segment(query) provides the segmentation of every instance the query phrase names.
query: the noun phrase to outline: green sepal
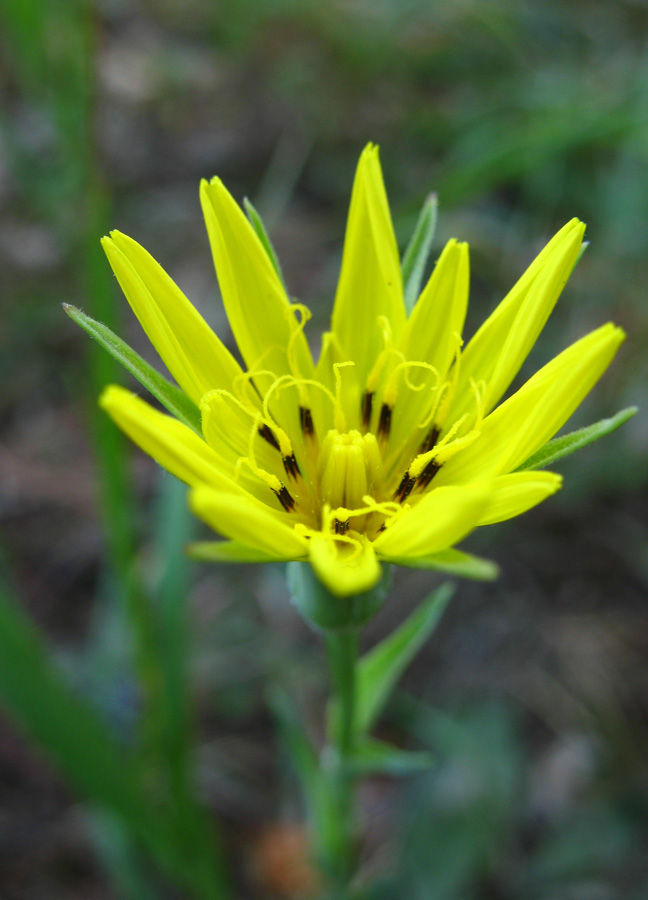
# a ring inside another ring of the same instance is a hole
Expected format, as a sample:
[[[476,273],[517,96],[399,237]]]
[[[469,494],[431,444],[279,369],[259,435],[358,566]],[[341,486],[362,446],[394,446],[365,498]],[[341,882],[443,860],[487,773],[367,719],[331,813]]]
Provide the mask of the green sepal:
[[[277,562],[277,557],[237,541],[223,541],[213,542],[196,542],[186,545],[186,551],[191,558],[198,561],[211,562],[254,563]]]
[[[98,343],[129,372],[174,416],[194,430],[197,434],[202,434],[200,412],[190,399],[177,387],[170,382],[126,343],[107,327],[88,316],[77,308],[68,304],[63,304],[63,308],[67,315]]]
[[[421,603],[402,625],[364,656],[359,662],[356,683],[355,708],[355,720],[356,730],[359,735],[368,731],[374,724],[404,671],[433,632],[455,589],[453,584],[445,583],[438,588]]]
[[[356,628],[364,624],[375,615],[385,601],[391,582],[391,566],[383,566],[380,582],[367,592],[347,597],[338,597],[330,593],[315,575],[309,563],[294,561],[288,563],[286,577],[292,603],[307,622],[316,629],[324,631]]]
[[[408,557],[390,557],[389,562],[399,565],[417,569],[433,570],[456,576],[474,580],[493,581],[499,576],[499,566],[492,561],[454,549],[450,549],[425,557],[414,558]]]
[[[403,776],[423,771],[429,768],[434,758],[431,753],[425,751],[415,752],[406,751],[374,738],[362,737],[355,744],[352,755],[347,764],[348,769],[355,775],[366,775],[379,774],[397,776]]]
[[[409,315],[413,309],[420,292],[424,272],[429,257],[437,223],[438,203],[437,194],[431,193],[425,200],[411,238],[402,260],[402,273],[404,288],[404,297],[406,309]]]
[[[252,227],[263,246],[282,284],[285,289],[285,284],[281,267],[278,256],[269,237],[267,230],[260,215],[248,198],[243,198],[243,205],[249,221]]]
[[[614,416],[600,421],[591,425],[565,435],[552,439],[523,463],[514,471],[526,471],[544,468],[603,437],[615,431],[633,417],[637,411],[637,407],[629,407],[619,412]]]

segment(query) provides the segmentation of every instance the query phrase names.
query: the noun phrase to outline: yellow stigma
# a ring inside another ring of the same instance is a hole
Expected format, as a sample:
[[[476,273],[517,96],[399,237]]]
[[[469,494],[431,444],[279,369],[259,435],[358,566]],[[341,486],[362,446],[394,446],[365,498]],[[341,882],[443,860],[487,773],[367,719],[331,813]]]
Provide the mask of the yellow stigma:
[[[375,496],[381,493],[380,472],[382,461],[375,436],[370,433],[362,435],[357,429],[342,433],[334,429],[328,432],[321,446],[318,464],[322,502],[334,509],[341,507],[353,509],[363,506],[363,498],[367,495]]]

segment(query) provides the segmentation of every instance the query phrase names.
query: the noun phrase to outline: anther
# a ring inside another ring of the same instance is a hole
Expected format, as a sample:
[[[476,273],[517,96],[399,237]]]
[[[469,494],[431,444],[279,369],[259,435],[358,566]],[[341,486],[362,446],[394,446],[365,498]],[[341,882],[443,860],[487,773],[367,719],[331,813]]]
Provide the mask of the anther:
[[[375,392],[365,391],[362,396],[361,406],[363,426],[368,429],[371,418],[374,394]]]
[[[280,449],[279,444],[274,434],[268,425],[264,423],[259,428],[259,433],[261,437],[265,440],[274,448],[278,450]]]
[[[381,406],[378,428],[378,437],[387,438],[390,432],[392,413],[392,407],[385,403]]]
[[[418,479],[419,486],[424,490],[428,485],[441,468],[441,464],[436,462],[435,460],[430,460],[423,470]]]
[[[312,437],[314,434],[314,426],[311,411],[308,407],[299,406],[300,425],[301,425],[302,432],[305,436]]]
[[[419,455],[430,451],[437,444],[441,429],[435,424],[428,433],[419,450]]]
[[[293,454],[285,456],[282,459],[283,464],[285,470],[288,475],[294,479],[300,474],[300,470],[295,456],[293,452]]]
[[[274,491],[274,492],[282,506],[287,512],[292,512],[295,508],[295,501],[284,485],[282,485],[280,489]]]
[[[408,497],[417,481],[417,478],[411,477],[409,471],[406,471],[397,489],[394,494],[394,500],[403,503]]]
[[[334,522],[334,530],[336,535],[343,535],[347,533],[349,529],[349,519],[343,521],[335,517]]]

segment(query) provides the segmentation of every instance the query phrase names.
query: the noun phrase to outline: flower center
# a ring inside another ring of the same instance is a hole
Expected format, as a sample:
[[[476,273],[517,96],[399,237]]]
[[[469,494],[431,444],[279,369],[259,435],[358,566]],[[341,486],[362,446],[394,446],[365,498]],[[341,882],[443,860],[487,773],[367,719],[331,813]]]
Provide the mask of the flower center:
[[[329,505],[333,509],[340,507],[355,509],[363,506],[363,497],[369,495],[378,500],[382,498],[382,460],[376,437],[371,433],[362,435],[357,429],[342,433],[332,428],[327,434],[321,444],[318,461],[318,471],[322,503]]]

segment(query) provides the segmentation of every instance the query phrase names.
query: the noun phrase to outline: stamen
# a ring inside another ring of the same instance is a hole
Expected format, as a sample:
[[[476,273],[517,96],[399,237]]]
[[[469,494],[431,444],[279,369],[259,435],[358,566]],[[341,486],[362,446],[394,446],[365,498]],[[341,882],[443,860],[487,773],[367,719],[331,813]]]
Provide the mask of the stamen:
[[[274,434],[270,428],[265,422],[258,429],[260,436],[270,444],[274,448],[277,450],[280,450],[280,446]]]
[[[418,479],[418,485],[423,491],[428,485],[441,468],[441,464],[433,459],[426,465]]]
[[[417,481],[417,477],[411,477],[409,471],[406,471],[394,495],[395,500],[401,503],[405,501],[413,489]]]
[[[434,425],[420,446],[419,453],[425,453],[434,448],[437,443],[441,431],[440,426]]]
[[[299,414],[301,429],[303,434],[308,437],[313,437],[315,432],[314,425],[310,408],[299,405]]]
[[[281,485],[279,490],[272,489],[284,509],[288,512],[294,511],[295,507],[295,501],[284,485]]]
[[[365,429],[369,428],[371,417],[373,404],[374,392],[372,391],[365,391],[362,396],[361,406],[362,414],[362,419]]]
[[[381,408],[378,429],[378,436],[382,438],[388,438],[391,426],[392,408],[384,402]]]
[[[295,480],[301,473],[294,453],[283,457],[282,460],[286,473]]]
[[[349,520],[341,520],[336,517],[334,520],[334,530],[336,535],[343,535],[347,533],[349,529]]]

